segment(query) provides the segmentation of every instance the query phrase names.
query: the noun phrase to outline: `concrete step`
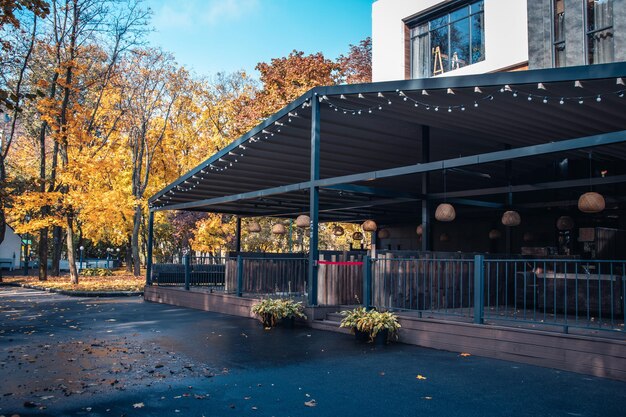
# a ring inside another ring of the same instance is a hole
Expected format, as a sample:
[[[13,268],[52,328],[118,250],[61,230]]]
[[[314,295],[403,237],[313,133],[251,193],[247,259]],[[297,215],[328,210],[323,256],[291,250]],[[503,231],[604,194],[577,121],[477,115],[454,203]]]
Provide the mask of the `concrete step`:
[[[351,334],[351,330],[349,329],[339,327],[339,321],[327,320],[313,320],[311,323],[311,327],[315,329],[328,331],[332,331],[347,334]]]

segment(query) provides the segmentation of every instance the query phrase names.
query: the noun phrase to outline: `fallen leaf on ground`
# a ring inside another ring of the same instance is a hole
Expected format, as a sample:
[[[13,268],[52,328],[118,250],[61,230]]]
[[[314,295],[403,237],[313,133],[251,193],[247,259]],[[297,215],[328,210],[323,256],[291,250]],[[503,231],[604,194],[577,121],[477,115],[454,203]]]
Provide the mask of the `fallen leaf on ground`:
[[[432,400],[432,397],[428,396],[424,396],[426,397],[422,397],[423,399],[428,400]]]
[[[318,404],[316,404],[316,401],[317,400],[313,399],[312,400],[304,402],[304,405],[308,407],[314,407]]]
[[[138,408],[142,408],[144,407],[144,403],[142,402],[138,403],[133,404],[133,408],[137,409]]]
[[[427,378],[421,375],[417,375],[416,379],[421,380],[426,380]]]
[[[458,356],[467,357],[472,355],[469,353],[462,353]]]

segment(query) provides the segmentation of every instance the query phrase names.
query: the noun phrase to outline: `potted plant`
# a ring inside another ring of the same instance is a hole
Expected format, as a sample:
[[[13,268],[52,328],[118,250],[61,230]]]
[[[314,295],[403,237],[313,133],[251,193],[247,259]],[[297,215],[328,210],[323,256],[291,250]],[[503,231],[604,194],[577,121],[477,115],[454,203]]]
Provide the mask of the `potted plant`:
[[[385,344],[391,338],[397,336],[397,330],[401,327],[395,314],[391,312],[381,312],[374,309],[368,311],[363,307],[358,307],[354,309],[342,312],[343,318],[339,327],[351,328],[357,338],[363,339],[363,333],[370,342],[375,342],[378,344]]]
[[[276,299],[268,298],[262,300],[258,303],[253,305],[251,310],[254,314],[258,315],[264,326],[267,328],[275,327],[278,322],[286,319],[292,328],[296,318],[306,318],[303,312],[304,308],[301,302],[296,302],[290,299]]]

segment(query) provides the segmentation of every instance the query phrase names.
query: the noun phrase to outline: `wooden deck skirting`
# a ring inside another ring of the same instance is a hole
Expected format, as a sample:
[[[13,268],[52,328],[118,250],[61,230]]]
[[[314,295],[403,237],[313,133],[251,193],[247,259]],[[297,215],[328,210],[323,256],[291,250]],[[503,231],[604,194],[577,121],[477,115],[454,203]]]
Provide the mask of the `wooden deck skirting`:
[[[456,352],[465,352],[475,355],[553,368],[601,377],[626,381],[626,341],[614,339],[557,333],[527,329],[420,318],[400,315],[402,328],[399,334],[399,342],[425,347]],[[148,301],[168,304],[245,317],[254,317],[250,312],[250,306],[257,300],[253,299],[197,290],[186,291],[181,288],[146,286],[143,297]],[[328,313],[336,311],[337,307],[322,307],[307,310],[310,327],[336,331],[346,331],[331,325],[319,325],[319,321]]]

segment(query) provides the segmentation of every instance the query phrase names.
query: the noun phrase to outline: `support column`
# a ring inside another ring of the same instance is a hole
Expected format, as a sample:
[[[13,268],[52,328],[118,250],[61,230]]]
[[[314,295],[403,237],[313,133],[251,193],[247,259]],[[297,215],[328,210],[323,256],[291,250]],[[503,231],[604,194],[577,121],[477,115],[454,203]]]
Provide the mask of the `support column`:
[[[146,263],[146,285],[152,285],[152,262],[153,240],[154,216],[154,212],[150,210],[149,214],[148,229],[147,256]]]
[[[319,257],[318,246],[319,203],[319,188],[314,186],[314,182],[320,178],[320,109],[318,97],[315,94],[311,99],[311,143],[310,166],[310,218],[311,222],[310,235],[309,268],[308,267],[309,277],[309,305],[317,305],[318,266],[317,262]]]
[[[241,218],[240,216],[237,216],[236,221],[235,242],[235,251],[240,253],[241,249],[241,227],[242,223]]]
[[[513,195],[510,190],[512,178],[512,161],[508,159],[505,163],[505,174],[509,188],[509,192],[507,194],[505,205],[508,211],[512,208],[513,200]],[[512,228],[509,226],[505,226],[505,251],[506,255],[511,255],[512,239]],[[505,145],[505,149],[507,150],[511,149],[511,145]]]
[[[424,197],[421,208],[422,216],[422,226],[423,230],[422,234],[421,251],[428,251],[432,249],[431,238],[432,234],[431,227],[431,223],[430,204],[428,200],[429,186],[429,173],[422,173],[422,193]],[[421,163],[430,162],[430,126],[422,126],[421,133],[421,141],[422,145],[421,152]]]

